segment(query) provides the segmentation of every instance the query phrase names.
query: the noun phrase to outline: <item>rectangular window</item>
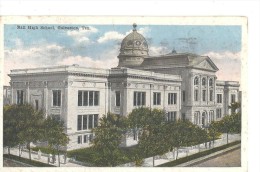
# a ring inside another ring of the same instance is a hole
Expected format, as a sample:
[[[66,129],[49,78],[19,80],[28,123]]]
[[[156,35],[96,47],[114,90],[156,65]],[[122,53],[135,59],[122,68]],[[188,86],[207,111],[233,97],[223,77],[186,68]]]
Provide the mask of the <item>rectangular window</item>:
[[[213,90],[210,90],[210,97],[209,95],[210,100],[208,101],[213,101]]]
[[[202,101],[206,101],[206,90],[202,90]]]
[[[96,91],[94,93],[94,106],[98,106],[99,104],[99,93],[100,92]]]
[[[98,114],[95,114],[94,117],[94,128],[98,126]]]
[[[167,121],[176,121],[177,117],[177,112],[175,111],[171,112],[168,112],[167,116],[168,114]]]
[[[84,135],[84,143],[87,143],[88,141],[88,135]]]
[[[217,103],[222,103],[222,94],[217,94]]]
[[[235,94],[231,94],[231,103],[234,103],[236,100],[236,95]]]
[[[198,90],[194,90],[194,101],[198,101]]]
[[[61,106],[61,90],[53,90],[53,106],[59,106],[57,107]]]
[[[83,91],[78,91],[78,106],[82,106],[82,97]]]
[[[82,136],[78,136],[78,144],[82,144]]]
[[[145,105],[146,93],[144,92],[134,92],[134,98],[133,102],[134,106],[144,106]]]
[[[39,108],[39,101],[37,100],[35,100],[35,109],[38,110]]]
[[[82,130],[82,115],[78,115],[77,126],[77,130]]]
[[[185,91],[182,91],[182,101],[185,102]]]
[[[94,92],[93,91],[89,91],[89,106],[93,106],[94,94]]]
[[[157,92],[154,92],[153,95],[153,104],[156,105],[160,105],[161,103],[161,93]]]
[[[88,91],[82,91],[83,93],[83,106],[88,106]]]
[[[89,119],[88,123],[89,121],[88,125],[88,129],[92,129],[93,127],[93,115],[89,115]]]
[[[168,93],[168,103],[169,105],[176,104],[177,104],[177,93]]]
[[[99,104],[99,91],[80,91],[79,89],[78,94],[78,106],[98,106]]]
[[[23,104],[24,96],[24,91],[22,90],[17,90],[17,104]]]
[[[87,127],[88,123],[88,115],[83,115],[83,130],[87,130],[88,126]]]
[[[78,115],[77,124],[77,130],[88,130],[94,128],[98,126],[98,114],[93,114],[95,115]]]
[[[216,118],[221,118],[222,117],[222,113],[221,109],[216,109]]]
[[[115,102],[117,107],[121,106],[120,105],[120,100],[121,98],[120,91],[116,91],[115,94],[116,95],[115,98]]]

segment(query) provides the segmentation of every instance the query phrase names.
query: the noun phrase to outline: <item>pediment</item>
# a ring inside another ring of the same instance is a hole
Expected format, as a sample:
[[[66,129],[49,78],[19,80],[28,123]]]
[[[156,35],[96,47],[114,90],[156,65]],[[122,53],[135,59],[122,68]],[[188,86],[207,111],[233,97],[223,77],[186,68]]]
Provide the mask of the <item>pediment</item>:
[[[210,60],[208,59],[206,59],[204,60],[198,64],[193,66],[196,68],[205,69],[207,70],[216,71],[218,70],[218,69],[214,63]]]

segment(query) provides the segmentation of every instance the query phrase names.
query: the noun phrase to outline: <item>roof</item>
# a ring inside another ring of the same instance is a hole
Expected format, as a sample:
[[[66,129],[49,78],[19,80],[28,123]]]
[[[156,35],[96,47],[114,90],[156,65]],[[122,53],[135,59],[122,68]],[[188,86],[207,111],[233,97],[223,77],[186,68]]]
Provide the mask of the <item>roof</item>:
[[[218,69],[216,65],[213,62],[208,56],[200,56],[195,54],[187,53],[172,53],[168,54],[159,56],[152,56],[145,58],[143,62],[140,66],[140,67],[145,68],[157,68],[184,67],[198,68],[208,70],[217,71]]]

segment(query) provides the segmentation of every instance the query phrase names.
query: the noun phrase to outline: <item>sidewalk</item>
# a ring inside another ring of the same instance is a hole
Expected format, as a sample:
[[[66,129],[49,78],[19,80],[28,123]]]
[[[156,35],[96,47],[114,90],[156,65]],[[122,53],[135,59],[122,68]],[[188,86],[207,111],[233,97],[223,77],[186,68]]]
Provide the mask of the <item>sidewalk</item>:
[[[40,156],[40,160],[38,155],[39,154],[33,151],[31,151],[31,159],[37,161],[48,164],[48,157],[46,154],[42,153],[41,158]],[[60,167],[85,167],[81,165],[75,163],[69,162],[69,158],[67,158],[67,161],[65,165],[64,161],[63,156],[60,156]],[[14,155],[19,156],[19,149],[17,148],[13,148],[10,150],[10,154]],[[22,153],[21,157],[28,159],[29,159],[29,153],[26,151],[22,151]],[[56,161],[53,165],[53,163],[49,163],[51,165],[58,166],[58,157],[56,154]],[[7,153],[7,150],[5,150],[3,151]]]
[[[199,149],[198,145],[189,147],[181,148],[178,151],[178,159],[181,158],[209,149],[209,142],[206,149],[205,144],[201,144]],[[166,163],[172,161],[176,159],[176,152],[173,154],[172,152],[168,152],[162,156],[156,156],[155,159],[155,166]],[[226,138],[226,134],[222,134],[220,139],[214,141],[214,147],[218,147],[226,144],[227,142]],[[144,159],[143,167],[152,167],[153,165],[153,157],[149,157],[149,158]],[[241,136],[238,134],[232,134],[234,135],[229,134],[229,143],[236,141],[241,140]],[[124,164],[118,166],[120,167],[134,167],[135,165],[132,161],[131,163],[128,163]],[[211,143],[211,148],[213,148],[213,146]]]

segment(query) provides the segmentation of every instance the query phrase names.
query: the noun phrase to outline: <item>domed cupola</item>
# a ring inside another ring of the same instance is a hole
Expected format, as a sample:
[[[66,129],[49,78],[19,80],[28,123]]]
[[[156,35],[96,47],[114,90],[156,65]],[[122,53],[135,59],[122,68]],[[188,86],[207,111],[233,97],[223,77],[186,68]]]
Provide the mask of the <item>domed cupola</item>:
[[[133,24],[133,31],[124,38],[121,44],[120,53],[118,57],[119,59],[119,63],[118,67],[126,67],[137,66],[141,64],[144,60],[144,58],[148,56],[148,45],[146,39],[139,33],[138,33],[136,29],[137,25],[135,24]]]

